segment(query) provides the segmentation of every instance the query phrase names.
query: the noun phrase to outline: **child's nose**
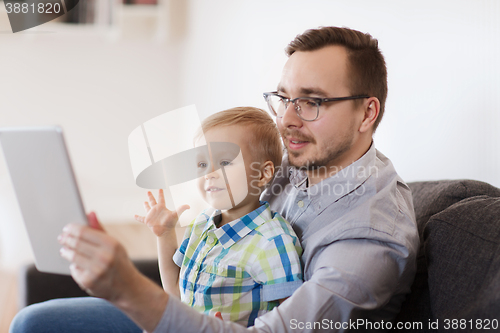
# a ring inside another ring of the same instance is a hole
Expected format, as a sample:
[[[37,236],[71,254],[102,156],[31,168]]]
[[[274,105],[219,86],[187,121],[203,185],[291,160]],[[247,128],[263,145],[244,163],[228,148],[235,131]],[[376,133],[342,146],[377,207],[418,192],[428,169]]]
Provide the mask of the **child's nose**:
[[[215,178],[215,179],[219,178],[219,176],[218,171],[213,171],[205,175],[205,179],[210,180],[208,179]]]

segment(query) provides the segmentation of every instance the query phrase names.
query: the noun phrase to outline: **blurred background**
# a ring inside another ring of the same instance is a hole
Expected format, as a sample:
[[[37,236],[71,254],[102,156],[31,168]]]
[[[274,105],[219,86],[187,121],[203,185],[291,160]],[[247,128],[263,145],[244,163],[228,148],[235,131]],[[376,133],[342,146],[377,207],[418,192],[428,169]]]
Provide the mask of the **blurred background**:
[[[417,1],[369,0],[336,1],[332,0],[157,0],[147,1],[81,0],[88,3],[70,16],[13,35],[4,6],[0,0],[0,126],[59,125],[63,127],[86,209],[95,211],[105,225],[135,225],[133,214],[142,214],[146,190],[136,187],[129,160],[127,138],[132,130],[146,121],[165,112],[194,103],[202,119],[212,113],[235,106],[249,105],[266,108],[261,92],[275,90],[285,60],[284,47],[298,34],[309,28],[331,25],[348,27],[372,34],[378,40],[388,66],[389,93],[384,118],[375,136],[376,147],[392,160],[400,175],[407,181],[470,178],[500,186],[500,107],[500,0],[421,0]],[[4,160],[0,159],[0,269],[13,272],[21,265],[33,259]],[[154,256],[154,246],[135,237],[137,255]]]

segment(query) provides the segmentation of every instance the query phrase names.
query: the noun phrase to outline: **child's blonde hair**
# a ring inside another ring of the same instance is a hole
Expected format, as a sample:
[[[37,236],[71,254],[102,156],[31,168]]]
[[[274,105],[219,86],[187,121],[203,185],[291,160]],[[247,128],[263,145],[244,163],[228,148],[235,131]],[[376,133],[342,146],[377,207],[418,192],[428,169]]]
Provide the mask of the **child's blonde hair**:
[[[239,125],[248,126],[248,142],[250,150],[252,151],[253,159],[260,162],[269,161],[273,162],[275,169],[281,165],[282,155],[282,147],[280,135],[275,123],[268,113],[261,109],[253,107],[237,107],[222,111],[211,115],[202,121],[202,128],[204,133],[216,127],[223,126]],[[200,137],[202,133],[198,133],[195,139]]]

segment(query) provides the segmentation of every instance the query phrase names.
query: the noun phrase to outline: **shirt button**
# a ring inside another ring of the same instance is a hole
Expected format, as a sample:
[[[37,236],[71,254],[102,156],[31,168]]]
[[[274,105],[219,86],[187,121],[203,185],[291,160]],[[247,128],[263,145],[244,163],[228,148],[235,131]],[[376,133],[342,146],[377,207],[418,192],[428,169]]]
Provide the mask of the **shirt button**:
[[[297,204],[299,208],[303,208],[304,204],[304,203],[301,199],[300,202],[299,200]]]
[[[221,266],[218,270],[219,274],[221,274],[225,271],[224,270]]]
[[[209,245],[210,244],[213,244],[215,242],[214,238],[210,237],[209,237],[207,241]]]

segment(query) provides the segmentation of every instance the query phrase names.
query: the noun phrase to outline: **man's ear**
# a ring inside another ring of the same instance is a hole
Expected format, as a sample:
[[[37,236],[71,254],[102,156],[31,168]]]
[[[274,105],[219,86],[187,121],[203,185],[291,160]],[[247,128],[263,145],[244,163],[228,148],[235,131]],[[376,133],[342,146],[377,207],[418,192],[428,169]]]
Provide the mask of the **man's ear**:
[[[366,132],[371,129],[372,129],[375,122],[379,115],[380,109],[380,101],[375,97],[370,97],[363,105],[364,113],[364,117],[362,122],[359,128],[359,132],[362,133]]]
[[[260,177],[258,184],[259,187],[262,187],[269,183],[272,179],[275,171],[274,164],[272,161],[266,161],[262,164],[261,168],[261,172]]]

